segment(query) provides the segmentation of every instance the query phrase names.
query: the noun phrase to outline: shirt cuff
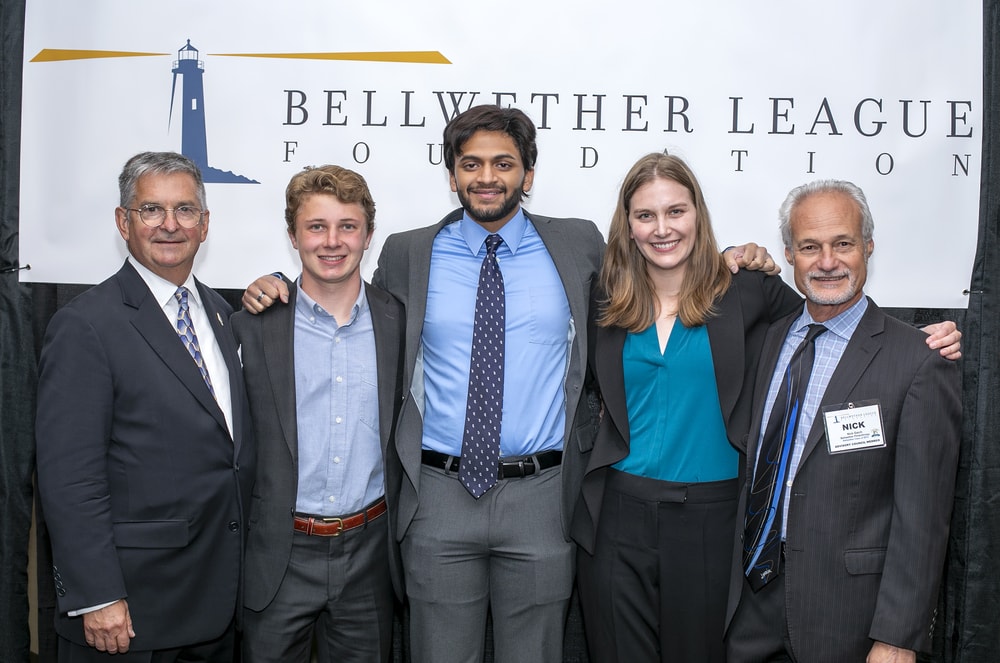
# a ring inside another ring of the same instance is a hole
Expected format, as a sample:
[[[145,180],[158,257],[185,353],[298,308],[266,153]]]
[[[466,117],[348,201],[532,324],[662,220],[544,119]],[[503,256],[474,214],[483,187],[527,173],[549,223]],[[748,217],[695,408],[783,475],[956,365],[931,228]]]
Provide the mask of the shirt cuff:
[[[79,616],[87,613],[94,612],[114,604],[122,599],[120,599],[113,601],[94,606],[71,611],[66,614],[71,617]]]

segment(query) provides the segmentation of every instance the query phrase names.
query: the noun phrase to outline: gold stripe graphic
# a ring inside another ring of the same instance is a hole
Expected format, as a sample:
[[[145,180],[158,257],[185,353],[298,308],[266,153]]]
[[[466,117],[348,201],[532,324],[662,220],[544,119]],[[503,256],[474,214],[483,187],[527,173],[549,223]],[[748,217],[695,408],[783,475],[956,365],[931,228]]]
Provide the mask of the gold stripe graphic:
[[[434,64],[451,64],[451,62],[438,51],[403,51],[399,52],[368,52],[318,53],[214,53],[209,55],[216,56],[291,59],[326,60],[357,61],[388,62]]]
[[[290,53],[219,53],[207,54],[212,56],[289,59],[386,62],[433,64],[452,64],[439,51],[401,51],[396,52]],[[49,62],[104,58],[157,56],[168,56],[174,53],[137,52],[69,49],[43,49],[29,62]]]
[[[173,55],[170,53],[135,52],[90,50],[58,49],[43,49],[29,62],[48,62],[104,58],[131,57],[158,56],[162,56]]]

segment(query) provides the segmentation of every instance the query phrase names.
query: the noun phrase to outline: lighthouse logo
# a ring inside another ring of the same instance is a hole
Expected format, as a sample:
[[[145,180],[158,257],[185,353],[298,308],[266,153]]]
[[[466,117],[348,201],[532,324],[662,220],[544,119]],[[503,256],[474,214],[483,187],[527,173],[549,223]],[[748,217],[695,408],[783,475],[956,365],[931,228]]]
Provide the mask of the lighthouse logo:
[[[180,152],[196,163],[201,169],[205,183],[238,183],[259,184],[257,180],[209,165],[207,126],[204,87],[205,64],[198,50],[189,39],[177,52],[177,58],[172,64],[171,102],[167,118],[168,127],[173,121],[175,107],[180,105],[181,141]],[[409,52],[293,53],[238,53],[210,54],[215,56],[346,61],[399,62],[418,64],[452,64],[438,51],[407,51]],[[37,63],[106,58],[158,56],[171,55],[166,53],[88,50],[43,49],[30,62]]]
[[[203,78],[204,72],[204,63],[199,58],[199,52],[188,39],[186,45],[179,49],[177,59],[172,66],[173,78],[170,109],[168,122],[172,120],[178,75],[181,77],[181,110],[182,114],[181,139],[181,153],[188,157],[198,165],[206,183],[259,183],[256,181],[235,173],[210,166],[208,162],[208,156]]]

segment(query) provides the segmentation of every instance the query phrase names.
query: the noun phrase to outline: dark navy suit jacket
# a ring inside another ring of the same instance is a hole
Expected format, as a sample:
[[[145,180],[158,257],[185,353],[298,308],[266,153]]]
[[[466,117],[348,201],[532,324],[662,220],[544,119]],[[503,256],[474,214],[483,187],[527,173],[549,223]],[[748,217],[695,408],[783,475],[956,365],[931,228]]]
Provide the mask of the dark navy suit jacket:
[[[255,452],[241,368],[233,337],[226,323],[232,310],[216,292],[196,283],[228,370],[232,396],[233,434],[229,432],[223,414],[175,330],[135,269],[127,262],[114,276],[84,293],[57,312],[48,326],[41,355],[36,428],[38,481],[44,517],[51,536],[59,613],[56,626],[59,634],[84,646],[82,619],[65,613],[126,597],[136,635],[130,647],[134,650],[157,650],[199,643],[220,636],[233,622],[241,591],[245,520],[255,462]]]

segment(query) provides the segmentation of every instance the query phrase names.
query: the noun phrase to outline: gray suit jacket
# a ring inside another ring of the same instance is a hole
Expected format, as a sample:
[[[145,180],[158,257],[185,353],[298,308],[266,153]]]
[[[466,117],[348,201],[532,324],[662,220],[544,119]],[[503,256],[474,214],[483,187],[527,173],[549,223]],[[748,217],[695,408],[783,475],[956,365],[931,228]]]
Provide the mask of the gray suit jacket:
[[[569,524],[589,452],[593,444],[598,407],[595,395],[585,384],[587,380],[587,317],[591,286],[596,282],[603,256],[604,240],[596,226],[591,221],[545,217],[524,212],[539,234],[555,265],[565,290],[575,328],[575,336],[565,381],[566,421],[562,468],[562,524],[568,539]],[[435,238],[441,228],[462,218],[463,210],[458,208],[435,225],[392,235],[385,241],[372,282],[389,291],[402,302],[406,311],[405,356],[403,368],[404,399],[397,428],[396,443],[403,470],[396,534],[402,538],[418,506],[422,440],[422,417],[418,405],[422,398],[422,382],[414,380],[421,354],[421,335],[425,315],[432,246]]]
[[[232,311],[221,297],[198,282],[197,287],[229,373],[234,434],[192,359],[139,274],[127,263],[113,276],[82,294],[55,314],[47,330],[41,356],[36,427],[38,483],[45,521],[51,534],[55,582],[60,614],[55,625],[60,635],[84,646],[82,619],[63,613],[126,597],[136,635],[130,647],[137,651],[174,648],[215,639],[228,628],[238,610],[246,509],[256,459],[242,374],[232,334],[224,323]]]
[[[961,392],[958,366],[927,347],[925,334],[886,315],[871,301],[839,363],[823,397],[822,406],[876,399],[880,403],[886,447],[833,455],[828,453],[822,416],[818,414],[807,440],[790,496],[784,570],[788,628],[794,653],[802,660],[833,663],[864,659],[874,640],[913,650],[928,649],[950,524],[961,426]],[[748,477],[757,451],[764,401],[780,348],[797,312],[772,327],[765,342],[755,392],[752,423],[747,452]],[[736,536],[728,624],[743,593],[751,593],[742,577],[742,530]],[[746,490],[742,490],[740,513],[745,513]]]
[[[258,470],[252,492],[249,539],[247,545],[245,606],[256,611],[263,610],[275,596],[290,559],[298,479],[298,453],[294,359],[294,317],[297,288],[289,283],[290,297],[288,306],[274,306],[255,316],[241,310],[232,316],[232,325],[241,350],[253,425],[259,445]],[[386,494],[390,515],[396,509],[400,472],[394,449],[390,443],[401,396],[400,370],[403,311],[398,302],[382,290],[365,284],[372,320],[376,346],[380,437],[385,467]],[[390,536],[390,570],[393,586],[401,599],[403,592],[398,550],[394,537]]]

